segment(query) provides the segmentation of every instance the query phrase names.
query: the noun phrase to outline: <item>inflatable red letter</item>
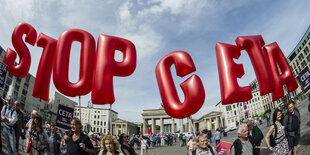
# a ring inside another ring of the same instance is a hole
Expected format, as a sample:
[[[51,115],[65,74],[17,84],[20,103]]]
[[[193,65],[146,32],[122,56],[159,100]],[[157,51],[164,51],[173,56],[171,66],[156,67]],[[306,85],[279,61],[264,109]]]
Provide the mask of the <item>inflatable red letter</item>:
[[[49,97],[49,89],[51,76],[53,63],[54,63],[54,57],[56,49],[57,42],[58,41],[42,33],[41,32],[38,38],[37,44],[38,45],[36,46],[44,48],[41,56],[39,65],[38,67],[35,81],[32,95],[35,97],[40,98],[46,101],[48,101]]]
[[[270,65],[266,55],[262,50],[262,48],[265,44],[263,39],[261,35],[257,35],[259,36],[243,36],[237,37],[236,42],[238,47],[246,50],[249,56],[253,66],[256,75],[260,90],[260,95],[262,96],[272,92],[275,88],[274,79],[270,77],[272,77],[273,76],[269,69],[270,69]]]
[[[265,46],[264,49],[266,50],[270,64],[271,64],[271,69],[275,82],[275,89],[272,94],[273,101],[277,100],[284,96],[283,85],[285,84],[287,88],[288,92],[291,92],[298,88],[298,85],[294,76],[294,75],[291,70],[286,58],[282,52],[280,48],[276,42],[273,43]],[[279,67],[281,71],[281,76],[279,72],[279,71]]]
[[[56,53],[55,58],[55,62],[53,66],[53,80],[56,88],[62,93],[68,96],[72,97],[81,95],[85,95],[91,91],[92,78],[93,74],[95,49],[95,41],[92,35],[85,31],[78,29],[71,29],[62,33],[57,43]],[[73,41],[77,41],[81,43],[80,69],[79,77],[79,81],[75,83],[71,83],[68,78],[69,62],[71,47]]]
[[[194,74],[180,85],[184,93],[185,98],[184,103],[181,103],[178,96],[171,73],[170,68],[174,64],[176,68],[176,72],[179,77],[183,77],[197,70],[196,69],[193,61],[190,55],[183,51],[176,51],[167,55],[159,61],[156,67],[156,76],[161,97],[164,108],[168,115],[175,118],[184,118],[191,115],[196,113],[200,109],[204,102],[205,98],[205,93],[203,85],[201,80],[198,76]]]
[[[12,42],[16,52],[8,47],[6,54],[5,55],[4,62],[7,66],[8,64],[8,69],[9,73],[20,78],[21,78],[25,77],[28,73],[30,68],[31,62],[31,56],[28,48],[24,42],[23,39],[23,35],[26,34],[25,41],[30,44],[34,46],[35,42],[36,42],[37,34],[36,30],[30,25],[26,23],[19,23],[15,28],[12,35]],[[14,64],[17,56],[16,53],[17,52],[20,59],[18,64],[16,65]]]
[[[242,87],[238,86],[237,78],[241,78],[244,74],[243,64],[236,64],[233,60],[233,58],[238,59],[241,53],[240,54],[240,49],[236,46],[228,44],[221,43],[217,43],[216,46],[216,52],[218,68],[219,77],[221,92],[222,99],[222,103],[223,105],[230,104],[237,102],[247,101],[252,98],[251,88],[250,86]]]
[[[101,34],[98,39],[97,47],[95,64],[93,81],[92,88],[92,100],[94,104],[112,104],[115,100],[113,88],[113,76],[127,76],[131,75],[134,71],[136,66],[136,50],[134,44],[128,40],[120,38]],[[117,49],[123,53],[123,62],[116,62],[114,58],[115,52]]]

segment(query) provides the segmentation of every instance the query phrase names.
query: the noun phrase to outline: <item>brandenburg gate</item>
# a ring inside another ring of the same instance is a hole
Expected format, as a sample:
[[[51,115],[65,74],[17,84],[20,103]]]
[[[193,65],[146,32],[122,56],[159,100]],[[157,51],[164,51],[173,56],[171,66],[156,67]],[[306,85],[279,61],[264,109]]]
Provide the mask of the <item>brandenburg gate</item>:
[[[148,127],[148,121],[151,120],[151,125],[152,133],[156,133],[156,120],[160,120],[160,133],[164,135],[164,119],[171,119],[171,133],[175,133],[175,119],[171,117],[165,112],[164,108],[161,108],[157,109],[153,109],[143,110],[142,117],[143,118],[142,131],[143,134],[148,134],[148,130],[147,125]],[[202,131],[204,129],[215,130],[220,127],[223,127],[222,114],[221,112],[219,112],[213,111],[209,113],[196,120],[192,121],[192,119],[189,120],[187,117],[187,126],[188,130],[185,132],[193,132],[193,128],[192,125],[194,125],[194,130],[198,131]],[[179,119],[180,131],[180,133],[184,133],[183,119]],[[189,122],[193,122],[193,124],[191,123]]]
[[[152,124],[151,123],[152,133],[156,133],[156,120],[160,119],[160,133],[163,134],[164,134],[164,119],[171,119],[171,133],[175,133],[175,119],[171,117],[165,112],[164,108],[159,108],[161,109],[153,109],[143,110],[142,117],[143,117],[143,121],[142,130],[143,134],[147,134],[148,132],[147,125],[148,127],[148,120],[151,120]],[[179,119],[180,129],[180,133],[183,133],[184,131],[183,123],[183,119]],[[188,132],[192,132],[192,126],[189,120],[187,120],[188,124],[189,130]]]

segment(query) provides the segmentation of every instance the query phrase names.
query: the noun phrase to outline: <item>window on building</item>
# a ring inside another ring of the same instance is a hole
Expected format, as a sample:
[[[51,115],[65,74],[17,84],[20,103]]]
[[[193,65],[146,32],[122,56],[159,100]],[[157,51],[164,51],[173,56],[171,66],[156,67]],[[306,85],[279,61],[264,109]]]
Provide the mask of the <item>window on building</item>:
[[[106,126],[106,122],[104,122],[104,126]]]
[[[307,55],[309,52],[309,48],[306,46],[304,50],[304,54]]]
[[[26,82],[28,82],[29,83],[31,75],[30,77],[29,73],[26,77]]]
[[[101,120],[101,125],[102,127],[103,123]]]
[[[96,115],[94,115],[95,120],[96,119]]]
[[[97,121],[97,125],[99,126],[99,121]]]
[[[104,133],[106,133],[106,129],[104,129]]]
[[[96,121],[94,121],[94,126],[96,123]]]
[[[6,83],[7,85],[11,85],[12,81],[12,79],[10,78],[6,78]]]
[[[303,69],[304,68],[306,67],[306,62],[304,61],[303,60],[301,64]]]
[[[233,105],[234,110],[235,109],[235,105]]]
[[[234,115],[237,115],[236,112],[237,111],[234,111]]]

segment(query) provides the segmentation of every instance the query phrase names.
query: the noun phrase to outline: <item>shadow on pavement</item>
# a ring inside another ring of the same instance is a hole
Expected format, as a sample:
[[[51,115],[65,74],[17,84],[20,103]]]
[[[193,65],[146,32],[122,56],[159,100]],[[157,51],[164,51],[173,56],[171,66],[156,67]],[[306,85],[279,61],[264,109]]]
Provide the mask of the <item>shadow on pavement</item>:
[[[299,144],[302,145],[309,145],[310,143],[310,133],[308,134],[306,134],[300,137],[300,139]]]

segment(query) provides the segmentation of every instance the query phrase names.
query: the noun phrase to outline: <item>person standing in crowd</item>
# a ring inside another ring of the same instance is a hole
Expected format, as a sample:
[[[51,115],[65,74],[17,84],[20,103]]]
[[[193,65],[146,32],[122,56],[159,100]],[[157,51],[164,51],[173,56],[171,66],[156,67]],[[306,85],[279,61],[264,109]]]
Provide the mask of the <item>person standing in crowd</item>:
[[[64,134],[65,133],[61,132],[61,136],[60,149],[61,155],[65,155],[67,150],[67,146],[65,141],[64,138]]]
[[[23,114],[19,107],[19,102],[17,101],[15,101],[14,104],[17,115],[17,121],[14,126],[15,130],[16,146],[17,152],[18,154],[19,148],[19,142],[21,135],[22,135],[26,134],[21,130],[25,128],[25,125],[23,119]],[[24,135],[23,137],[25,138]]]
[[[89,155],[89,153],[96,153],[90,140],[88,136],[81,131],[82,126],[81,121],[77,118],[75,117],[71,119],[70,124],[71,130],[68,131],[64,137],[64,138],[67,142],[67,148],[66,155]]]
[[[208,138],[211,142],[212,144],[212,134],[211,130],[208,130],[207,136]]]
[[[156,142],[157,146],[160,146],[160,135],[158,133],[156,137]]]
[[[250,121],[247,123],[249,136],[251,136],[255,145],[256,146],[260,146],[261,144],[261,142],[264,137],[263,133],[262,132],[258,127],[257,124],[253,124],[253,123],[254,122]],[[254,155],[258,155],[260,154],[260,150],[259,148],[255,148],[254,151]]]
[[[295,106],[295,105],[294,101],[290,101],[288,104],[288,111],[285,117],[284,118],[284,123],[285,129],[287,133],[287,136],[290,150],[289,155],[293,152],[294,155],[296,155],[297,151],[297,146],[299,142],[300,136],[300,115],[299,111]]]
[[[231,155],[239,155],[243,154],[248,155],[253,155],[253,151],[255,146],[253,141],[251,137],[250,139],[248,132],[248,128],[246,124],[241,124],[238,129],[237,134],[238,132],[238,138],[234,141],[230,151]]]
[[[26,135],[28,135],[31,129],[32,124],[33,120],[33,118],[37,116],[38,114],[36,110],[33,110],[30,115],[30,118],[28,122],[26,123],[25,128]],[[28,142],[28,136],[26,136],[26,142]]]
[[[100,145],[99,141],[94,137],[94,133],[93,132],[89,132],[88,136],[89,136],[90,139],[94,149],[97,151],[95,152],[99,152],[100,148],[101,148]],[[95,153],[91,154],[94,155],[95,155]]]
[[[183,145],[183,134],[180,134],[179,137],[180,146],[182,147]]]
[[[289,148],[288,141],[285,134],[285,128],[282,124],[282,111],[279,109],[275,109],[274,113],[273,114],[273,124],[270,128],[265,138],[266,145],[267,145],[270,151],[273,151],[273,155],[279,155],[288,154],[289,152]],[[272,134],[276,146],[272,147],[269,141],[269,139]]]
[[[193,135],[189,141],[188,141],[187,145],[188,155],[192,155],[192,152],[196,150],[196,144],[197,146],[196,141],[195,135],[194,137]]]
[[[214,137],[213,138],[216,143],[217,146],[220,142],[221,138],[221,133],[219,127],[214,134]]]
[[[268,127],[271,126],[270,121],[270,114],[268,112],[266,116],[267,124]]]
[[[131,147],[134,147],[135,137],[134,133],[129,139],[129,145],[131,145]]]
[[[197,144],[198,142],[198,147],[194,152],[193,150],[192,155],[217,155],[217,153],[215,149],[213,148],[215,147],[210,146],[210,143],[208,141],[207,135],[202,133],[198,135]]]
[[[43,130],[42,121],[42,119],[40,115],[36,115],[38,116],[34,117],[30,132],[29,132],[28,136],[29,140],[31,137],[32,141],[30,149],[30,154],[33,155],[44,155],[44,152],[47,147],[48,142],[47,141],[46,135]]]
[[[48,155],[60,155],[60,150],[61,136],[56,133],[56,129],[55,124],[51,123],[53,124],[50,124],[50,130],[46,132],[48,145],[47,146],[48,151]]]
[[[182,146],[186,146],[186,135],[184,133],[182,137],[182,142],[183,142]]]
[[[122,154],[129,155],[137,155],[137,154],[133,148],[128,144],[128,136],[124,133],[119,136],[119,141],[121,145],[121,151],[124,153]]]
[[[101,141],[101,147],[103,148],[99,153],[98,155],[121,155],[123,154],[117,151],[118,150],[120,145],[116,138],[115,138],[111,135],[107,135],[103,137]]]
[[[1,119],[4,124],[3,132],[5,140],[6,140],[8,155],[15,154],[13,155],[18,155],[16,145],[15,130],[14,125],[17,121],[17,113],[14,107],[11,96],[9,96],[7,100],[8,101],[7,105],[3,106],[1,113]]]
[[[148,138],[144,136],[143,135],[140,139],[141,143],[141,155],[147,155],[147,150],[149,146],[149,144],[148,144],[146,139]]]

